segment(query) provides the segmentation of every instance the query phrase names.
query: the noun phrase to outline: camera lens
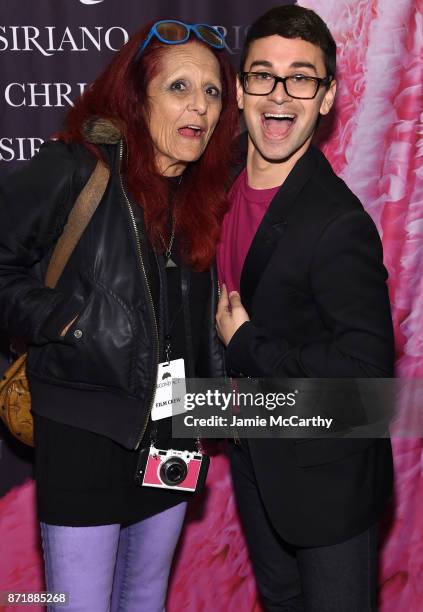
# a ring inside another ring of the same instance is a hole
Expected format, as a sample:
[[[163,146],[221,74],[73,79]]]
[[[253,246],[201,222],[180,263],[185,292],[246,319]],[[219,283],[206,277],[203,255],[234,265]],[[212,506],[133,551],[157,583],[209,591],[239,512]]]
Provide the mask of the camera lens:
[[[179,457],[171,457],[162,464],[159,471],[160,477],[164,484],[171,486],[175,486],[181,483],[186,478],[187,474],[187,465],[185,461]]]

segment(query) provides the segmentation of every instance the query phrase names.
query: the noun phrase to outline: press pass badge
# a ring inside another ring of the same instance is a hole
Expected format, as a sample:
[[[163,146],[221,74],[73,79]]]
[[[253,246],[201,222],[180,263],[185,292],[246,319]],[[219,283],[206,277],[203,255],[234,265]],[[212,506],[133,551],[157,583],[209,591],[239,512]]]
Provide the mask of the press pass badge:
[[[180,359],[172,360],[168,362],[159,363],[158,369],[155,396],[151,416],[152,420],[154,421],[180,414],[185,413],[185,405],[184,401],[186,392],[185,375],[184,359]]]

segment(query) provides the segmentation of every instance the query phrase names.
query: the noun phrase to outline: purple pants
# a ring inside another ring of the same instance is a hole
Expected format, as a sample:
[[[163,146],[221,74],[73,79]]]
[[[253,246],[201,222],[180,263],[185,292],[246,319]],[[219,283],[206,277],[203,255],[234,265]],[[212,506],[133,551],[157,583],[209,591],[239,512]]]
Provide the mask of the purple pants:
[[[183,502],[165,511],[126,527],[117,524],[89,527],[76,527],[58,526],[41,523],[41,530],[44,554],[47,590],[51,592],[68,593],[68,605],[47,607],[49,611],[86,612],[164,612],[168,580],[171,564],[184,519],[187,503]]]

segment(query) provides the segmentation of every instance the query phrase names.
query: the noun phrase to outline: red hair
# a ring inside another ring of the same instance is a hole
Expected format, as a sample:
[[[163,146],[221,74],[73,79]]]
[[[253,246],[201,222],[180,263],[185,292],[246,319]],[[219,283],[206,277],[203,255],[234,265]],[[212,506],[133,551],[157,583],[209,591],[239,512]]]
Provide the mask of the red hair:
[[[164,53],[169,52],[170,47],[153,37],[139,58],[135,58],[151,27],[152,22],[132,36],[102,73],[76,102],[66,117],[65,130],[58,135],[64,140],[81,142],[99,158],[100,152],[84,141],[83,128],[85,122],[99,117],[111,120],[120,130],[127,148],[126,162],[121,167],[131,195],[143,209],[147,232],[151,243],[159,251],[165,250],[160,236],[169,236],[169,211],[168,182],[158,173],[155,162],[155,152],[148,125],[148,109],[147,86],[160,70],[160,60]],[[224,214],[227,209],[226,191],[229,183],[230,169],[234,159],[234,142],[238,132],[238,111],[236,103],[235,74],[225,51],[216,49],[194,37],[189,40],[204,45],[216,57],[220,67],[222,86],[222,112],[212,136],[202,156],[185,169],[182,182],[176,193],[174,204],[177,211],[176,230],[183,260],[198,270],[205,270],[213,260]]]

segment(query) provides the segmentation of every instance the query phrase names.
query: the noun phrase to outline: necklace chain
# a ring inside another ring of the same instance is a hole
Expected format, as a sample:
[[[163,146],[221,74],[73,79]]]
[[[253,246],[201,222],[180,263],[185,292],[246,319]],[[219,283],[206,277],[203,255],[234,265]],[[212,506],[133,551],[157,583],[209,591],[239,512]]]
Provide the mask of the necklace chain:
[[[169,260],[172,250],[174,242],[175,236],[176,216],[174,210],[172,213],[172,222],[171,233],[168,245],[167,246],[164,237],[160,234],[161,239],[165,250],[165,254],[166,260]],[[175,199],[176,192],[180,185],[182,180],[182,175],[181,175],[177,184],[176,190],[172,198],[172,204]]]
[[[166,260],[168,260],[171,254],[173,246],[175,235],[175,215],[172,215],[172,226],[171,235],[169,241],[169,243],[166,247],[166,243],[162,235],[160,235],[160,236],[162,240],[165,251]]]

